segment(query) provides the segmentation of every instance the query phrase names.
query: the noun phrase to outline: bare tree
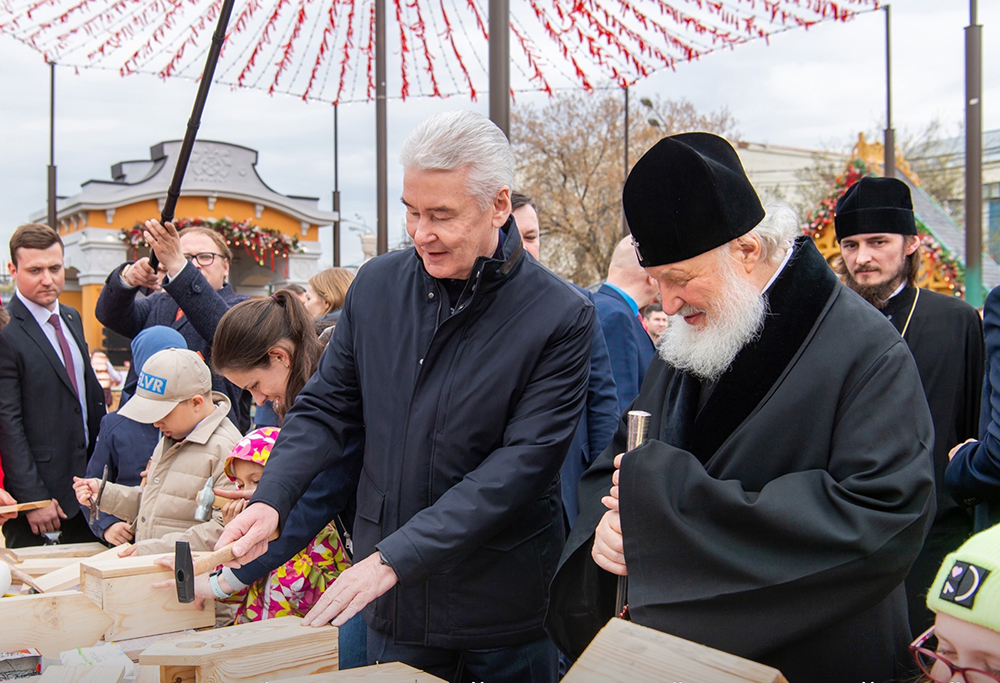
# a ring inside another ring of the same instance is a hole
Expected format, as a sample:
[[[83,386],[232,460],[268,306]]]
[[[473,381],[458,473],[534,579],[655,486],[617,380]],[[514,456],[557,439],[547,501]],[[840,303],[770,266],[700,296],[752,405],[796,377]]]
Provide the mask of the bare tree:
[[[548,266],[567,279],[582,285],[591,284],[605,277],[612,252],[622,233],[621,190],[626,174],[624,166],[624,105],[622,92],[599,91],[592,94],[574,93],[557,95],[544,108],[518,107],[512,113],[511,137],[518,160],[515,190],[532,196],[539,210],[542,236],[542,256]],[[629,164],[633,164],[647,149],[664,136],[683,131],[700,130],[717,133],[733,140],[738,139],[734,117],[725,109],[701,115],[688,101],[657,100],[642,100],[640,105],[631,107],[629,131]]]

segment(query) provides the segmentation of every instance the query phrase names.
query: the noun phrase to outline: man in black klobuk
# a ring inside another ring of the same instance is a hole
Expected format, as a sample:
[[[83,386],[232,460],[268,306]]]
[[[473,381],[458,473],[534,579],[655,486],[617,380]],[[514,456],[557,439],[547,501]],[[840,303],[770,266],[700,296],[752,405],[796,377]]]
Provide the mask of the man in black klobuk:
[[[926,608],[926,594],[945,556],[956,549],[972,532],[972,518],[945,490],[944,473],[949,461],[949,450],[967,439],[978,437],[984,365],[983,323],[975,308],[962,300],[915,286],[920,267],[920,249],[909,187],[896,178],[864,178],[850,187],[838,201],[834,222],[843,260],[841,272],[846,284],[885,315],[907,344],[915,360],[930,408],[935,434],[933,460],[937,493],[937,512],[928,537],[906,581],[911,629],[917,636],[933,624],[934,614]]]
[[[808,236],[793,240],[798,224],[790,208],[775,205],[766,215],[731,145],[707,133],[689,133],[662,139],[632,169],[623,192],[623,205],[641,263],[658,282],[664,309],[672,317],[632,408],[651,412],[651,439],[625,456],[626,426],[623,420],[613,442],[584,475],[580,487],[581,514],[571,534],[552,585],[547,625],[557,644],[575,659],[613,613],[618,575],[628,574],[629,615],[635,622],[781,669],[790,683],[885,681],[893,678],[910,640],[903,583],[934,513],[931,420],[912,355],[887,320],[839,282]]]

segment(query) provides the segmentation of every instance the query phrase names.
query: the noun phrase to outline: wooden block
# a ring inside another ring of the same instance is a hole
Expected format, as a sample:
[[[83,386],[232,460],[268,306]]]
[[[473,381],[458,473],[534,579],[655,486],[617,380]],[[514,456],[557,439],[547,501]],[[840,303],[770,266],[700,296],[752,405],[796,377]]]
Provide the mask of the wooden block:
[[[71,564],[78,563],[81,558],[73,558],[55,557],[53,558],[31,558],[20,562],[17,566],[21,571],[30,576],[35,577],[39,577],[61,569]]]
[[[11,549],[7,548],[0,549],[0,552],[13,562],[23,562],[28,559],[41,558],[75,557],[80,558],[93,556],[105,551],[107,547],[97,541],[87,543],[65,544],[46,546],[37,546]]]
[[[282,680],[282,683],[444,683],[444,680],[400,662],[389,662],[381,664],[351,669],[343,671],[325,673]]]
[[[664,681],[692,681],[698,683],[788,683],[783,675],[776,669],[630,622],[614,618],[602,629],[562,680],[566,683],[660,683]]]
[[[139,656],[143,651],[159,640],[167,638],[173,638],[185,635],[185,632],[172,632],[164,634],[160,634],[129,639],[118,639],[114,641],[133,662],[138,662]],[[156,680],[159,679],[158,667],[153,667],[156,671]]]
[[[66,590],[80,584],[81,575],[80,564],[85,560],[93,562],[104,559],[117,558],[118,553],[127,548],[130,544],[125,544],[107,550],[87,558],[82,558],[69,565],[38,578],[35,582],[42,592],[53,592]]]
[[[283,617],[217,629],[157,642],[142,652],[139,661],[141,665],[159,665],[161,669],[160,681],[164,683],[177,683],[177,678],[186,683],[192,669],[197,683],[258,683],[337,670],[337,628],[330,626],[315,628],[302,626],[299,617]]]
[[[136,665],[136,677],[134,683],[160,683],[160,668],[156,666],[148,666]]]
[[[6,505],[0,506],[0,514],[4,514],[17,513],[39,509],[46,507],[52,504],[52,499],[39,501],[14,504],[15,505]]]
[[[53,665],[46,667],[41,676],[37,679],[38,683],[120,683],[125,676],[125,666],[117,665],[107,666],[103,665],[99,666],[90,665],[68,666]]]
[[[66,591],[27,596],[16,596],[0,599],[0,650],[14,650],[31,647],[38,649],[45,658],[59,659],[59,653],[65,650],[93,646],[103,635],[112,624],[112,619],[81,593],[74,591]]]
[[[113,558],[96,561],[86,559],[80,566],[82,592],[114,620],[105,634],[105,640],[120,640],[213,626],[215,622],[214,601],[206,601],[203,611],[195,603],[183,604],[178,602],[175,587],[153,588],[152,583],[167,581],[173,583],[174,575],[172,571],[154,563],[157,556],[133,556],[123,558]]]

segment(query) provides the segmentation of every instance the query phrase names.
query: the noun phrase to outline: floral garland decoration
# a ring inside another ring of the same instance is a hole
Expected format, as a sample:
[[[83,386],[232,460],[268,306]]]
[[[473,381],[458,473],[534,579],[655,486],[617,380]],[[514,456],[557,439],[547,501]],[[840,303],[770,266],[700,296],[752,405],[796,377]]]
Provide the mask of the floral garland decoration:
[[[230,247],[242,248],[259,266],[268,266],[274,271],[276,258],[286,257],[291,253],[300,253],[305,250],[300,246],[298,237],[286,235],[275,229],[255,225],[248,219],[244,221],[234,221],[228,218],[215,219],[209,218],[182,218],[174,221],[175,227],[179,231],[189,227],[202,227],[210,229],[221,235]],[[149,247],[143,236],[144,225],[137,222],[131,229],[123,228],[120,232],[120,238],[133,251],[133,256],[137,256],[139,247]]]
[[[827,197],[822,200],[819,206],[808,218],[801,232],[815,240],[820,238],[826,229],[833,229],[835,210],[837,201],[844,191],[865,176],[875,176],[861,158],[850,161],[844,173],[836,178]],[[936,239],[925,224],[917,217],[916,224],[920,239],[923,255],[927,258],[929,269],[937,268],[957,297],[964,296],[964,267],[956,256]]]

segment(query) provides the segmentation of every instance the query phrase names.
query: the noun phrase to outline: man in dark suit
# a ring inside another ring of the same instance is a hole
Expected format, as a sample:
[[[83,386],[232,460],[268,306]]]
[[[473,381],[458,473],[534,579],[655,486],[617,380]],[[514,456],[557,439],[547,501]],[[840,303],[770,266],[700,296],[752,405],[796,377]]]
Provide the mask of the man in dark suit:
[[[63,245],[57,233],[47,225],[29,224],[18,227],[11,239],[9,271],[17,288],[7,310],[12,318],[0,333],[0,443],[6,487],[19,502],[53,500],[50,506],[28,512],[3,524],[3,532],[8,548],[44,544],[43,533],[60,532],[60,543],[94,541],[72,488],[72,476],[83,476],[105,412],[104,392],[92,370],[79,312],[57,302],[64,285]]]
[[[594,296],[598,317],[606,339],[618,396],[619,412],[623,413],[639,392],[643,377],[654,355],[655,348],[641,321],[640,311],[655,300],[657,293],[656,281],[648,275],[638,262],[630,238],[624,238],[616,247],[611,260],[607,279]]]
[[[96,305],[96,317],[107,327],[131,339],[144,329],[157,325],[172,327],[184,337],[188,349],[199,353],[211,368],[211,345],[219,319],[234,305],[250,297],[235,292],[227,282],[232,253],[221,236],[208,228],[190,227],[178,233],[170,222],[165,226],[152,219],[147,221],[145,235],[166,274],[161,287],[147,257],[119,266],[109,275]],[[231,404],[230,418],[242,434],[250,428],[250,394],[214,372],[212,378],[213,390],[227,394]],[[136,298],[140,287],[162,290],[146,298]],[[125,389],[133,388],[137,370],[133,363]]]

